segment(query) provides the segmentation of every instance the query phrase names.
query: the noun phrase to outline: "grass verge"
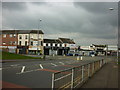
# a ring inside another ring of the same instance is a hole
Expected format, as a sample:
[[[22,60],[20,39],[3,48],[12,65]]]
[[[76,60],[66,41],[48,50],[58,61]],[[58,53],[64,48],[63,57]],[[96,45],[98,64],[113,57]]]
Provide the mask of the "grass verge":
[[[11,53],[7,52],[0,52],[0,59],[5,60],[18,59],[41,59],[41,57],[34,57],[26,56],[18,54]]]

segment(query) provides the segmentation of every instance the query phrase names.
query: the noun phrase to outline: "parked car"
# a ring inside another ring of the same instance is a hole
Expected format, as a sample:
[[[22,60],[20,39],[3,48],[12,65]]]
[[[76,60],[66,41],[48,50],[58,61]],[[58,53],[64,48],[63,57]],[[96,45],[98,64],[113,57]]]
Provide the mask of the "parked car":
[[[82,56],[80,54],[76,53],[68,53],[67,56]]]
[[[67,56],[73,56],[73,53],[68,53]]]

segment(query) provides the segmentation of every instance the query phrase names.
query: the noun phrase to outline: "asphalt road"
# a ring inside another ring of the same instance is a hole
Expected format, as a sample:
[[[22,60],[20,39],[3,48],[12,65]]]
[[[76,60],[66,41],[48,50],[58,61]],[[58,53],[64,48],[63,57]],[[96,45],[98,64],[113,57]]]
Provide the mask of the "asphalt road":
[[[9,62],[3,63],[1,68],[0,71],[1,73],[2,71],[2,77],[1,81],[3,84],[3,88],[51,88],[52,74],[52,73],[66,69],[81,65],[89,63],[94,61],[97,60],[105,59],[105,57],[83,57],[83,60],[77,60],[77,57],[67,56],[57,56],[53,57],[46,57],[46,60],[34,60],[29,62],[28,60],[26,61],[24,60],[20,62]]]

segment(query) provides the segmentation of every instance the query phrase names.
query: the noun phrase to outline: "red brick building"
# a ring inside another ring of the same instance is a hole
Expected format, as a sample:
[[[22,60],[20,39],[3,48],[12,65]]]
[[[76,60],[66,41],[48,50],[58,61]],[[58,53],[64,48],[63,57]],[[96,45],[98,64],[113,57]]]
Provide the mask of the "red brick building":
[[[0,34],[0,41],[1,39],[0,45],[0,49],[2,49],[4,51],[15,53],[16,53],[17,47],[17,43],[18,39],[17,38],[18,36],[16,35],[18,35],[16,30],[3,30],[5,31],[1,31]]]

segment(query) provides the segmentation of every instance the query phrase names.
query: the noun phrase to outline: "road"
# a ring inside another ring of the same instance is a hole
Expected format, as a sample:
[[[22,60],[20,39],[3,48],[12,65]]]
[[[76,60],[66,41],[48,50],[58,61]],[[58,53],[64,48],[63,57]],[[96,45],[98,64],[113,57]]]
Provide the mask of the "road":
[[[51,80],[52,74],[52,73],[66,69],[81,65],[86,64],[92,62],[96,60],[100,60],[106,58],[104,57],[83,57],[83,60],[75,60],[78,58],[74,56],[75,57],[69,56],[56,56],[54,57],[46,57],[46,60],[33,60],[29,62],[30,61],[25,61],[25,60],[18,62],[7,62],[2,64],[2,69],[1,67],[0,72],[2,72],[2,78],[1,82],[3,82],[3,87],[6,88],[51,88],[51,84],[52,78]]]

